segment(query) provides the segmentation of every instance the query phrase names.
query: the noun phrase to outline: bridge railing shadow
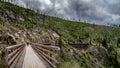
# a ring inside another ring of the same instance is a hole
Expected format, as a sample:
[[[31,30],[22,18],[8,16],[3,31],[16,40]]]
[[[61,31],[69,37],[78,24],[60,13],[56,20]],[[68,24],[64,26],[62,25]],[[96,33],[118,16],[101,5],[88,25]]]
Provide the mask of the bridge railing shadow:
[[[18,60],[21,56],[25,47],[25,44],[18,44],[18,45],[6,47],[6,48],[4,52],[5,52],[5,56],[6,68],[14,68],[14,67]]]
[[[56,67],[60,64],[59,60],[60,52],[60,48],[56,46],[52,46],[48,45],[38,44],[33,43],[31,44],[33,49],[41,56],[42,56],[42,58],[50,64],[53,68],[58,68]]]

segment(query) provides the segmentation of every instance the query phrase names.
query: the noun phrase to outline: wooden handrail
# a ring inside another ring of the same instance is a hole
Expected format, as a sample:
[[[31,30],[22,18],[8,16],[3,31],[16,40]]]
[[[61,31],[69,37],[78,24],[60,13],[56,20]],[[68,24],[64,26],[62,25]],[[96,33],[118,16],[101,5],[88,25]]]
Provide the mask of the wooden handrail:
[[[47,46],[49,45],[38,44],[34,43],[30,43],[33,45],[37,45],[41,47],[48,48],[54,50],[59,50],[61,49],[57,46],[49,46],[51,45]]]
[[[59,47],[55,46],[45,45],[39,44],[31,43],[33,49],[39,54],[41,55],[39,56],[43,55],[42,56],[53,68],[57,68],[57,66],[59,63],[60,49]]]
[[[17,44],[19,45],[10,46],[5,48],[5,56],[6,64],[6,68],[10,68],[14,67],[15,64],[19,58],[23,51],[25,47],[25,44]]]

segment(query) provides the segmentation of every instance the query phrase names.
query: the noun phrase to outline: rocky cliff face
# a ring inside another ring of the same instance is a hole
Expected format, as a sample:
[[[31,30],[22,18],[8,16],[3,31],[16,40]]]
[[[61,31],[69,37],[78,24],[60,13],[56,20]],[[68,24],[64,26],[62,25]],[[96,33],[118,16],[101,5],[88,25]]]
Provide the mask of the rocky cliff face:
[[[23,43],[27,42],[34,43],[45,44],[58,45],[59,38],[60,38],[58,34],[53,31],[49,30],[40,30],[28,31],[22,30],[14,31],[10,30],[12,31],[0,31],[0,42],[3,44],[10,45],[14,45],[18,43]]]

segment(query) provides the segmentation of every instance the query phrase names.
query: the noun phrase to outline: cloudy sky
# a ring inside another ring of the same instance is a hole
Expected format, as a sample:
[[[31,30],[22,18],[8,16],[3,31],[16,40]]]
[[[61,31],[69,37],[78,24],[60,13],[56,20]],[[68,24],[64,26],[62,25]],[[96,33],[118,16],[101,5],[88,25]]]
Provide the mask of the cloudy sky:
[[[120,0],[14,0],[14,4],[15,4],[26,7],[26,4],[30,5],[28,6],[35,9],[39,9],[39,10],[42,14],[43,12],[48,15],[57,16],[61,18],[65,18],[66,19],[80,21],[78,20],[89,22],[89,23],[104,24],[110,23],[115,24],[120,24]]]

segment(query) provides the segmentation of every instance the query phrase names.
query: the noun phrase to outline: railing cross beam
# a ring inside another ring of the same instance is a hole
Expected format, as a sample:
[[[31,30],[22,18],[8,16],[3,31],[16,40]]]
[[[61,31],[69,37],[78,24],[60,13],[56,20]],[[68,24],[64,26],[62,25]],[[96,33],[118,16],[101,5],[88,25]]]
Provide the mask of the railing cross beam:
[[[60,48],[57,46],[53,46],[40,44],[31,43],[33,49],[41,56],[54,68],[57,68],[58,64],[59,66],[60,61],[59,60],[60,52]]]

